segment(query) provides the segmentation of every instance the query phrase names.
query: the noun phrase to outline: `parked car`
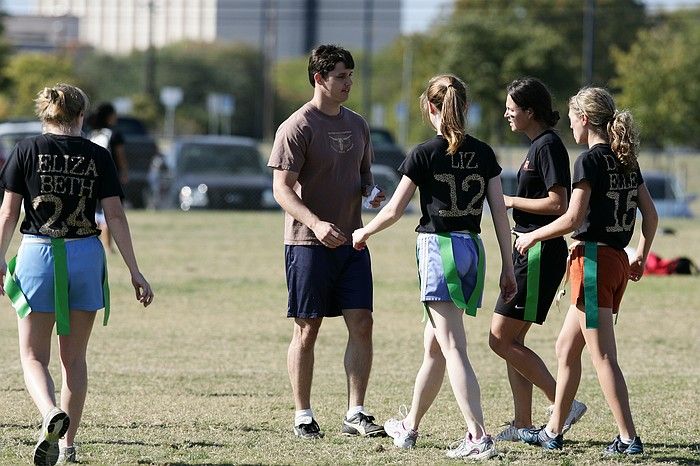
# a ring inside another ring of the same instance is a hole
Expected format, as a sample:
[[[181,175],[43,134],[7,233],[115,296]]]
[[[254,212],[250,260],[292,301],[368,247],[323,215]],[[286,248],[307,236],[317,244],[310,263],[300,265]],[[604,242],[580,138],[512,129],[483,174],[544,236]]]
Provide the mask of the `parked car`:
[[[677,178],[673,175],[669,173],[657,171],[643,171],[643,178],[653,200],[659,216],[662,217],[693,217],[693,213],[691,208],[691,204],[697,196],[685,194]],[[501,176],[502,185],[504,194],[515,195],[517,188],[517,172],[512,169],[503,169]]]
[[[646,185],[654,202],[657,212],[660,217],[693,217],[693,213],[690,207],[691,203],[695,200],[696,196],[686,194],[682,188],[678,179],[670,173],[654,171],[643,171],[643,176]]]
[[[516,194],[517,190],[518,183],[517,176],[517,171],[509,168],[504,168],[500,174],[503,192],[504,194],[512,196]]]
[[[271,176],[263,161],[257,144],[253,139],[231,136],[188,136],[177,139],[164,157],[155,159],[151,166],[150,178],[151,192],[150,205],[156,208],[178,208],[184,211],[195,209],[264,209],[275,208],[277,204],[273,197]]]
[[[40,121],[36,120],[30,120],[26,121],[9,121],[0,123],[0,168],[4,165],[16,143],[24,138],[38,135],[42,133],[42,125]]]
[[[392,168],[397,173],[398,168],[405,158],[405,152],[395,141],[391,133],[387,129],[372,127],[370,131],[371,140],[374,152],[374,164],[387,166]]]

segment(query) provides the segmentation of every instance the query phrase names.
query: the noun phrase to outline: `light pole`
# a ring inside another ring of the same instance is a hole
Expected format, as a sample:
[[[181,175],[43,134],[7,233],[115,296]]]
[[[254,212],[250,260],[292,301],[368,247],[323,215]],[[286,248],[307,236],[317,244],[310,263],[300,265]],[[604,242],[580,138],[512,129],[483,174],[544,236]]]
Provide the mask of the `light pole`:
[[[155,73],[156,63],[155,50],[153,42],[154,16],[154,0],[149,0],[147,4],[148,39],[147,48],[145,54],[145,65],[144,69],[145,73],[144,90],[146,94],[155,100],[156,96],[155,84],[156,78]]]

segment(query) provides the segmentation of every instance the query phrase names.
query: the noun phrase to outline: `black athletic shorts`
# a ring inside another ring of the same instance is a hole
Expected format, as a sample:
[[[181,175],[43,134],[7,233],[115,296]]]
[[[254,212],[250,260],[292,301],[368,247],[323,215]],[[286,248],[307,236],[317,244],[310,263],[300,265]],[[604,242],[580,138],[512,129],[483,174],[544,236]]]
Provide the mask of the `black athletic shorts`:
[[[566,270],[566,265],[568,254],[567,244],[563,237],[558,237],[542,242],[540,263],[539,292],[536,318],[533,323],[543,324]],[[516,296],[509,302],[505,303],[500,295],[495,308],[496,313],[519,320],[525,321],[525,307],[528,290],[527,286],[528,258],[527,253],[523,256],[513,247],[513,257],[514,271],[518,290]]]

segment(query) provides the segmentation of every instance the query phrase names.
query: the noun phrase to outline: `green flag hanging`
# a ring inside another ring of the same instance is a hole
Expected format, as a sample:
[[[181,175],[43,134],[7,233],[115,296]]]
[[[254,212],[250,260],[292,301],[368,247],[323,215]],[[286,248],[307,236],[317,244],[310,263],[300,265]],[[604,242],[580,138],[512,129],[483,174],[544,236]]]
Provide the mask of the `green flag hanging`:
[[[597,280],[597,242],[586,241],[584,248],[584,293],[586,321],[586,328],[591,329],[598,328],[598,303]]]
[[[542,243],[538,242],[528,250],[527,282],[526,299],[524,314],[524,320],[531,322],[536,321],[538,308],[540,283],[541,255]]]
[[[475,316],[477,311],[478,304],[483,292],[483,288],[485,275],[485,258],[483,245],[477,234],[469,233],[478,250],[477,269],[477,278],[475,286],[470,296],[468,301],[465,299],[461,281],[458,275],[452,245],[452,239],[450,233],[438,233],[437,236],[441,258],[443,263],[443,268],[450,296],[455,305],[460,308],[465,310],[468,315]]]

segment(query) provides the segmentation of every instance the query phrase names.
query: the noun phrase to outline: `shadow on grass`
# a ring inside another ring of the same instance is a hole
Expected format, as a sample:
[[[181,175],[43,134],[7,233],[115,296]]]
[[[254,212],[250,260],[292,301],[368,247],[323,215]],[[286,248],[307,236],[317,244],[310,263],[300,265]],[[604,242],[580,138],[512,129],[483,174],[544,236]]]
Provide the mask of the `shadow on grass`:
[[[698,457],[700,453],[700,443],[652,443],[644,442],[644,449],[645,453],[642,455],[629,457],[643,462],[666,463],[682,465],[696,465],[700,464]],[[594,447],[600,448],[602,457],[610,459],[628,457],[625,455],[617,455],[607,456],[601,452],[611,443],[600,441],[583,441],[567,440],[564,445],[564,449],[560,451],[547,451],[547,453],[564,454],[585,455],[587,449]],[[689,455],[685,456],[664,454],[667,450],[674,450],[687,451]],[[536,445],[532,448],[539,448]]]
[[[218,466],[258,466],[268,464],[266,463],[215,463]],[[193,463],[175,462],[177,463],[165,463],[166,466],[197,466],[210,465],[214,463]]]
[[[41,423],[23,424],[18,424],[0,423],[0,429],[8,428],[25,429],[30,429],[39,428],[41,425]]]

